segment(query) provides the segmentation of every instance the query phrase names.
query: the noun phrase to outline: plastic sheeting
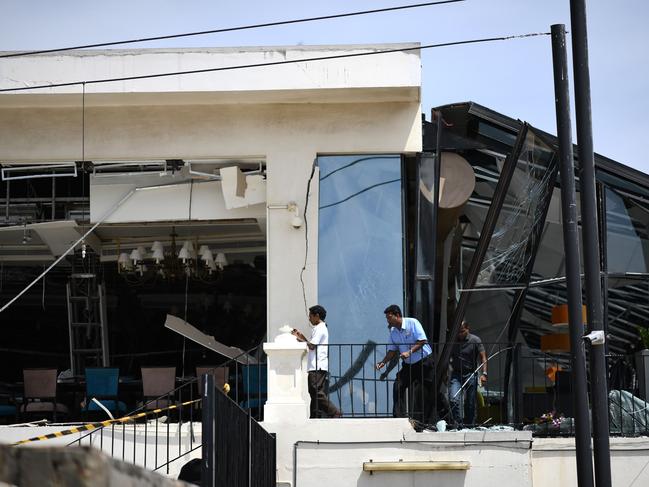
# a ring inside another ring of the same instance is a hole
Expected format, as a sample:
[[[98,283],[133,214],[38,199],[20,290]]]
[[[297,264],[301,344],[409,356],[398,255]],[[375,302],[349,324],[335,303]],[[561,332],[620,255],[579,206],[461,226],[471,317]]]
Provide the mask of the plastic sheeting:
[[[618,390],[613,390],[609,392],[609,408],[610,434],[635,435],[649,433],[649,403],[635,396],[628,391]]]

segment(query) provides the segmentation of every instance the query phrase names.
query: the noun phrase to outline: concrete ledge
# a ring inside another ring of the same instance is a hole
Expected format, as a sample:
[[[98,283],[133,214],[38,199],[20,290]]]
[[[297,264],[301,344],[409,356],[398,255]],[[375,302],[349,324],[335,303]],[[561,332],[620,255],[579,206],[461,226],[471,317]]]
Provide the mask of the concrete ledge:
[[[0,445],[0,485],[4,483],[24,487],[40,487],[50,485],[65,487],[173,487],[189,486],[184,482],[170,479],[137,466],[110,458],[93,448],[85,447],[20,448]]]

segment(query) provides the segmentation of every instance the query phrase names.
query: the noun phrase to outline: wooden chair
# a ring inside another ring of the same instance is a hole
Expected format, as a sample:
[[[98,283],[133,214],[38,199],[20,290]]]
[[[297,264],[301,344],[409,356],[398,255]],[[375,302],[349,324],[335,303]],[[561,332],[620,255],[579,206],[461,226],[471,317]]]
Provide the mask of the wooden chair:
[[[141,370],[143,393],[143,402],[139,405],[146,404],[146,409],[156,409],[170,406],[173,402],[175,394],[173,392],[175,387],[176,367],[146,367],[142,366]],[[146,403],[156,398],[156,400],[148,404]]]
[[[64,405],[57,402],[57,368],[31,368],[29,369],[23,369],[24,389],[24,401],[20,409],[20,414],[32,416],[44,413],[51,413],[53,421],[57,421],[57,413],[62,413],[66,415],[69,413],[68,408]]]

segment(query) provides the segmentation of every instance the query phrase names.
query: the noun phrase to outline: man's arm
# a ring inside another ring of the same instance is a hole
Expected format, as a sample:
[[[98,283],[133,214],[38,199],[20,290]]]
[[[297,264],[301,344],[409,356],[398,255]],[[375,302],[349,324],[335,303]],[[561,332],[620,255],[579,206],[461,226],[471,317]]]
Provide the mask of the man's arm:
[[[424,346],[427,342],[427,340],[419,340],[409,349],[411,350],[403,352],[399,356],[403,359],[405,359],[409,357],[414,353],[415,353]]]
[[[393,358],[397,356],[397,351],[392,350],[388,350],[385,356],[381,361],[376,364],[376,368],[377,370],[382,368]]]
[[[314,350],[317,346],[308,341],[304,335],[298,330],[297,329],[293,329],[291,333],[292,335],[296,337],[298,341],[302,342],[306,342],[307,346],[310,350]]]

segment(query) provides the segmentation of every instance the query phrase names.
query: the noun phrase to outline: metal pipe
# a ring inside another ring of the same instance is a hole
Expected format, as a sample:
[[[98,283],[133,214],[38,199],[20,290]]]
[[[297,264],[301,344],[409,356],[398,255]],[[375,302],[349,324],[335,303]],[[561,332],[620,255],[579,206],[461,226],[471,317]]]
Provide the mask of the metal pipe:
[[[431,247],[431,257],[432,267],[431,272],[433,277],[432,286],[432,303],[431,322],[429,326],[431,330],[431,338],[435,341],[439,341],[442,334],[440,328],[441,319],[437,320],[438,326],[435,326],[436,317],[440,316],[438,307],[437,294],[438,285],[437,276],[438,265],[437,264],[437,234],[440,192],[441,151],[442,142],[441,137],[443,126],[441,112],[434,112],[436,117],[436,142],[434,166],[433,194],[432,219],[431,225],[433,233],[433,241]]]
[[[202,478],[201,485],[204,487],[215,487],[215,461],[214,440],[215,410],[214,385],[214,376],[206,372],[199,380],[203,380],[202,411]]]
[[[10,182],[8,179],[6,182],[6,188],[5,209],[5,217],[8,221],[9,218],[10,202]]]
[[[606,193],[606,189],[603,183],[599,182],[597,186],[598,214],[599,216],[598,220],[599,224],[598,230],[601,249],[600,257],[601,283],[603,304],[602,308],[603,312],[603,319],[602,324],[606,336],[608,336],[609,330],[609,286],[607,246],[607,216]],[[608,340],[605,344],[604,352],[608,357],[609,349]],[[607,391],[608,389],[608,381],[607,383]]]
[[[582,227],[587,314],[590,331],[603,329],[603,316],[601,291],[599,249],[598,242],[597,209],[591,111],[590,81],[588,59],[587,25],[585,0],[571,0],[570,2],[575,100],[577,137],[580,171]],[[593,438],[595,473],[597,487],[611,487],[611,481],[608,406],[606,375],[607,377],[605,350],[603,346],[595,346],[590,348],[590,369],[592,400]]]
[[[565,26],[561,24],[551,25],[557,131],[559,143],[562,221],[562,225],[566,263],[566,282],[568,298],[569,329],[572,365],[573,399],[575,415],[575,437],[578,486],[583,487],[593,486],[593,469],[591,455],[587,384],[581,306],[581,291],[578,218],[577,213],[571,133],[570,110],[567,59],[565,39]]]
[[[52,177],[52,185],[51,206],[51,221],[55,220],[56,208],[56,178]]]

